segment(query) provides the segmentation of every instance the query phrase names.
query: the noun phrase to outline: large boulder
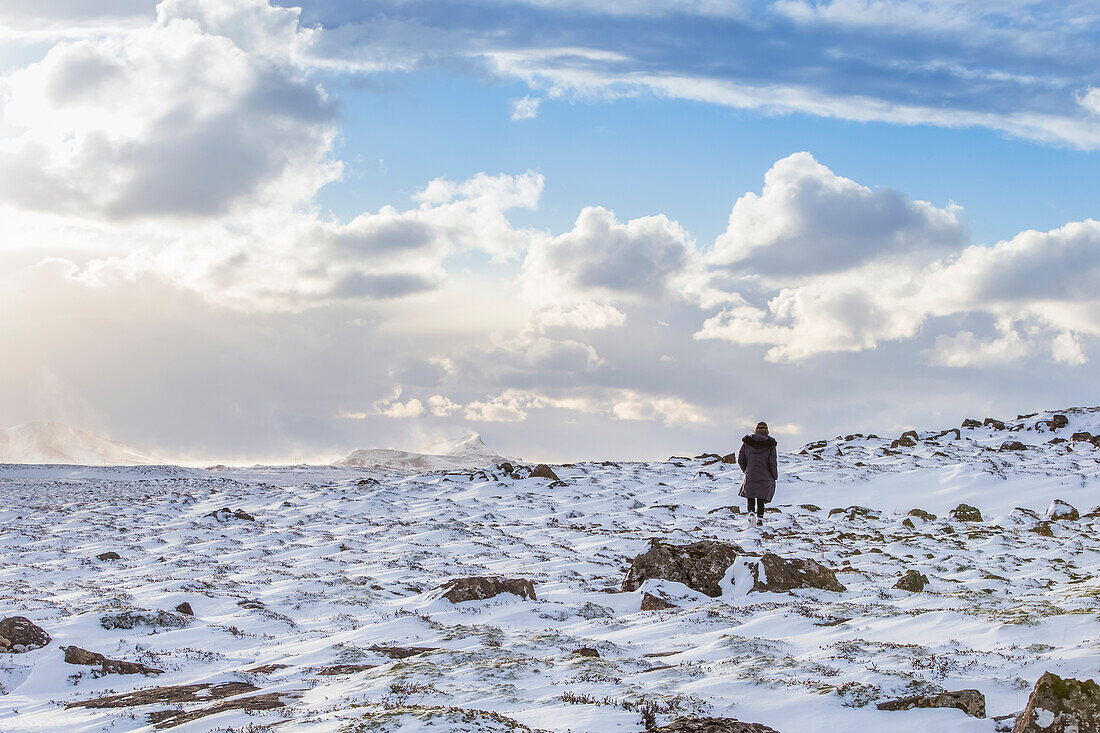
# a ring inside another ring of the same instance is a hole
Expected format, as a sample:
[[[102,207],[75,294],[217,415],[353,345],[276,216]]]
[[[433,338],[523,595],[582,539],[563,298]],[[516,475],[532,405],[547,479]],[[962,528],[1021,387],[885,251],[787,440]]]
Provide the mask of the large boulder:
[[[803,588],[815,588],[838,592],[843,592],[847,589],[837,580],[833,571],[812,559],[796,558],[783,558],[771,553],[765,553],[758,564],[752,568],[755,579],[751,592],[787,592],[791,590]]]
[[[980,510],[970,505],[961,502],[957,507],[953,509],[949,512],[949,517],[957,521],[970,522],[982,522],[983,520]]]
[[[1076,521],[1080,519],[1079,511],[1074,507],[1061,499],[1054,499],[1044,515],[1044,519],[1053,521],[1062,520]]]
[[[47,646],[51,641],[50,635],[42,629],[24,617],[15,616],[3,619],[0,623],[0,653],[24,653]]]
[[[1016,451],[1025,451],[1029,449],[1027,445],[1019,441],[1004,441],[998,449],[999,452]]]
[[[529,478],[543,478],[555,481],[561,480],[550,467],[545,464],[538,464],[530,474]]]
[[[730,718],[679,718],[674,722],[664,726],[649,729],[653,733],[779,733],[774,728],[758,723],[746,723]]]
[[[893,587],[913,593],[922,592],[929,582],[928,577],[914,569],[909,569]]]
[[[1092,680],[1081,681],[1071,678],[1062,678],[1047,671],[1037,682],[1021,715],[1017,718],[1013,733],[1082,733],[1100,731],[1100,686]]]
[[[879,703],[877,709],[887,711],[902,711],[917,708],[956,708],[973,717],[980,718],[985,718],[986,710],[984,695],[978,690],[969,689],[930,695],[913,696]]]
[[[962,428],[978,428],[982,427],[982,423],[974,419],[968,418],[961,423]]]
[[[664,579],[682,583],[695,590],[713,597],[721,595],[720,583],[727,571],[742,551],[739,547],[725,542],[706,540],[684,545],[670,544],[658,539],[653,539],[648,550],[633,559],[621,587],[623,591],[636,591],[646,579]]]
[[[92,666],[98,666],[102,674],[136,674],[151,675],[162,674],[163,670],[152,668],[140,663],[106,658],[103,654],[91,651],[75,646],[62,647],[64,654],[64,661],[70,664]]]
[[[891,443],[891,448],[906,447],[914,447],[918,444],[919,436],[915,431],[910,430],[905,432],[896,440]]]
[[[990,427],[995,430],[1006,430],[1006,424],[1002,421],[989,417],[987,417],[983,422],[983,426]]]
[[[669,610],[678,608],[676,605],[664,599],[648,593],[644,593],[640,605],[640,611]]]
[[[443,597],[454,603],[458,603],[471,600],[482,600],[494,597],[502,593],[511,593],[526,599],[536,600],[534,585],[529,579],[491,577],[466,577],[453,579],[440,587],[444,590]]]

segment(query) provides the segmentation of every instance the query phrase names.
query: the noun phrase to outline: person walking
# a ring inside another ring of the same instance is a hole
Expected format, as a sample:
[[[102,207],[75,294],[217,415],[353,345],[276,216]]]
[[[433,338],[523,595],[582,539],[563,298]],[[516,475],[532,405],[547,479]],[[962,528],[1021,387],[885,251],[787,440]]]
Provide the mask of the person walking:
[[[756,426],[754,433],[743,437],[738,456],[738,464],[744,473],[744,478],[739,492],[740,496],[747,499],[750,526],[756,526],[764,519],[765,503],[773,499],[778,475],[777,452],[777,443],[769,434],[768,423],[761,421]]]

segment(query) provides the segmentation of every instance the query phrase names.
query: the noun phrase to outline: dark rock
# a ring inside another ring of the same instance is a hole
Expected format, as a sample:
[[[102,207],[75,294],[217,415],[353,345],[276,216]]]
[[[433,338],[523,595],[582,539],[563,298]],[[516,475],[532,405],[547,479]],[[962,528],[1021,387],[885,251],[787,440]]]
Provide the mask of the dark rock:
[[[224,522],[233,520],[250,521],[255,521],[254,516],[240,509],[230,510],[227,506],[220,509],[209,513],[205,516],[213,518],[220,522]]]
[[[1017,720],[1012,733],[1093,733],[1100,730],[1100,685],[1090,679],[1085,681],[1069,678],[1063,678],[1048,672],[1039,678],[1030,696],[1026,707]]]
[[[910,529],[915,529],[915,525],[911,518],[907,517],[902,521],[902,525]]]
[[[985,718],[985,697],[980,691],[972,689],[929,695],[915,696],[883,702],[877,705],[878,710],[893,711],[902,711],[917,708],[953,708],[961,710],[972,717]]]
[[[925,521],[933,521],[937,519],[937,516],[924,510],[917,508],[909,510],[908,515],[912,517],[917,517]]]
[[[270,664],[259,665],[243,670],[244,673],[257,674],[269,674],[289,667],[285,664],[275,663],[268,663]]]
[[[667,610],[679,608],[678,606],[658,597],[644,592],[639,609],[642,611]]]
[[[713,597],[721,595],[720,582],[741,551],[737,546],[719,541],[706,540],[684,545],[673,545],[658,539],[652,539],[648,551],[633,558],[622,585],[622,591],[636,591],[645,580],[659,578],[682,583],[695,590]]]
[[[260,599],[244,599],[237,602],[237,605],[242,608],[249,610],[263,610],[267,607]]]
[[[891,444],[890,448],[907,447],[914,447],[918,444],[919,438],[918,434],[913,430],[904,432],[897,440],[894,440]]]
[[[132,629],[142,626],[154,628],[162,627],[167,628],[184,628],[190,623],[191,619],[181,614],[163,610],[151,611],[139,609],[123,611],[105,614],[99,618],[101,627],[108,630],[115,629]]]
[[[372,645],[369,650],[383,655],[391,659],[404,659],[437,650],[437,648],[431,647],[418,647],[412,646],[408,647]]]
[[[247,682],[227,682],[215,685],[208,683],[168,686],[152,688],[69,703],[66,708],[82,707],[94,709],[133,707],[144,705],[194,702],[225,698],[256,691],[257,687]]]
[[[893,587],[913,593],[922,592],[929,582],[928,578],[916,570],[910,568],[903,576]]]
[[[804,450],[813,451],[825,448],[828,444],[828,440],[821,440],[808,443],[804,446]]]
[[[274,692],[226,700],[204,708],[186,710],[172,709],[151,712],[147,714],[147,718],[156,728],[161,729],[171,728],[206,717],[232,710],[240,710],[248,712],[274,709],[287,707],[280,697],[285,693]]]
[[[956,521],[971,522],[982,522],[983,520],[981,513],[977,508],[961,502],[957,507],[953,509],[949,512],[949,516]]]
[[[722,512],[727,512],[734,515],[740,514],[741,510],[741,507],[736,505],[728,505],[726,506],[718,507],[707,512],[708,515],[714,514]]]
[[[560,479],[552,469],[545,464],[538,464],[528,477],[533,478],[543,478],[555,481],[559,481]]]
[[[761,723],[746,723],[730,718],[709,718],[680,718],[666,726],[650,728],[651,733],[779,733],[774,729]]]
[[[817,512],[822,509],[816,505],[812,504],[800,504],[799,508],[812,512]]]
[[[321,668],[315,672],[319,675],[330,676],[334,676],[348,674],[352,674],[372,669],[379,665],[370,664],[339,664]]]
[[[51,641],[50,635],[42,629],[24,617],[16,616],[3,619],[0,623],[0,653],[23,653],[31,651],[47,646]]]
[[[534,585],[531,580],[514,578],[504,578],[496,576],[488,577],[467,577],[452,579],[440,587],[444,589],[443,597],[453,603],[457,603],[471,600],[482,600],[494,597],[502,593],[511,593],[526,599],[536,600]]]
[[[1054,431],[1068,426],[1069,422],[1067,416],[1063,414],[1054,414],[1049,422],[1053,425]]]
[[[843,592],[847,589],[837,580],[833,571],[812,559],[804,558],[783,558],[771,553],[765,553],[758,564],[752,567],[755,579],[752,592],[787,592],[791,590],[803,588],[815,588],[837,592]]]
[[[1049,522],[1041,522],[1029,530],[1030,531],[1044,537],[1054,537],[1054,534]]]
[[[954,434],[954,440],[961,440],[961,430],[957,428],[952,428],[943,431],[939,433],[935,437],[934,435],[935,439],[943,438],[949,434]]]
[[[581,647],[573,650],[573,655],[592,658],[599,658],[600,655],[597,649],[590,647]]]
[[[1012,451],[1024,451],[1030,449],[1027,445],[1019,441],[1004,441],[998,449],[999,452]]]
[[[737,454],[738,453],[734,452],[721,457],[721,463],[726,464],[738,464],[738,459]]]
[[[113,551],[109,551],[107,552],[101,553],[96,556],[98,560],[104,561],[115,560],[120,560],[121,556],[117,552]]]
[[[991,427],[996,430],[1005,430],[1006,426],[1004,422],[993,418],[987,417],[982,424],[985,427]]]
[[[722,456],[718,454],[708,453],[704,453],[694,457],[693,460],[721,459]]]
[[[502,472],[507,474],[511,474],[515,471],[515,467],[509,462],[502,462],[496,467]]]
[[[194,616],[193,610],[189,602],[181,602],[175,609],[178,613],[189,616]]]
[[[1054,521],[1061,520],[1076,521],[1080,519],[1080,515],[1077,509],[1063,500],[1054,499],[1045,514],[1043,518]]]
[[[982,427],[982,423],[978,421],[973,419],[967,418],[962,423],[961,428],[978,428]]]
[[[69,664],[91,666],[99,666],[102,674],[138,674],[151,675],[162,674],[163,670],[152,668],[140,663],[109,659],[99,653],[86,650],[76,646],[62,647],[64,654],[64,661]]]

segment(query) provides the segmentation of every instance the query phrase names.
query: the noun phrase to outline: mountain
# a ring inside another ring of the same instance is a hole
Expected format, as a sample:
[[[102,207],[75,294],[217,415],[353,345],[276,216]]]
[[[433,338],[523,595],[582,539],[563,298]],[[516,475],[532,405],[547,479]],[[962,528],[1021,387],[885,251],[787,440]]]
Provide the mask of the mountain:
[[[77,465],[135,465],[160,463],[157,459],[136,448],[57,422],[33,422],[0,430],[0,463],[72,464]]]
[[[355,467],[376,467],[420,471],[443,470],[485,467],[509,460],[488,447],[479,434],[469,434],[461,438],[432,443],[415,452],[387,449],[359,449],[333,464],[334,466]]]

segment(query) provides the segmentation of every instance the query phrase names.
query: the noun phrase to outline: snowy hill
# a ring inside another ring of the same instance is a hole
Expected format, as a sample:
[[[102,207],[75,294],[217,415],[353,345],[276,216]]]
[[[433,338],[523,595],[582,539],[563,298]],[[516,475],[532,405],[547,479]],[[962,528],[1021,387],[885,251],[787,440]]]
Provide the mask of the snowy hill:
[[[1085,680],[1100,670],[1100,408],[1080,408],[883,437],[852,434],[789,448],[780,455],[781,481],[762,526],[749,526],[737,490],[742,472],[719,458],[737,446],[710,446],[715,452],[651,462],[585,462],[552,467],[560,482],[487,466],[447,472],[335,466],[230,468],[0,466],[0,586],[0,617],[25,616],[53,637],[47,647],[5,656],[0,669],[0,730],[147,731],[184,719],[187,733],[233,730],[372,731],[638,732],[681,716],[734,717],[786,733],[995,733],[1008,730],[1044,671]],[[661,575],[625,588],[626,570],[655,537],[670,545],[721,541],[736,554],[713,596]],[[748,574],[768,555],[815,562],[834,573],[842,589],[757,590]],[[984,694],[987,718],[970,717],[959,709],[879,710],[880,701],[966,689]],[[538,598],[502,593],[491,598],[451,601],[440,587],[455,578],[490,576],[530,580]],[[109,674],[64,660],[67,644],[162,670],[158,676]],[[484,450],[472,437],[405,455],[461,458]],[[914,574],[924,588],[898,586]],[[963,501],[981,512],[952,512]]]
[[[137,465],[158,463],[157,459],[133,447],[57,422],[33,422],[0,430],[0,463],[103,465]]]
[[[415,452],[409,452],[391,449],[362,449],[354,451],[345,458],[335,462],[333,466],[348,467],[375,467],[417,471],[426,471],[489,467],[508,460],[488,447],[479,434],[469,434],[458,439],[432,443]]]

